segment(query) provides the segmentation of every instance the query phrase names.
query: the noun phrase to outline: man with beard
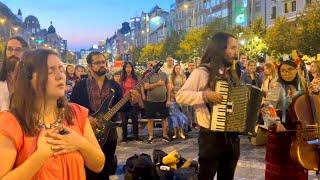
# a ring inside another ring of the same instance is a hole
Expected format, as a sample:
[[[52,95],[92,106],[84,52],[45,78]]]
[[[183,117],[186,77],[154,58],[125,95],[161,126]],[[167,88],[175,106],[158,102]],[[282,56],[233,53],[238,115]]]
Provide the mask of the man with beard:
[[[28,49],[28,45],[26,41],[20,37],[13,37],[8,40],[8,41],[5,47],[3,62],[0,72],[0,112],[9,109],[10,100],[10,96],[12,95],[14,88],[14,71],[17,63],[20,59],[22,55],[24,50]]]
[[[235,170],[240,154],[240,146],[238,133],[212,131],[210,127],[210,118],[211,114],[210,112],[212,104],[220,103],[223,99],[222,95],[218,92],[212,90],[215,85],[216,80],[222,79],[228,82],[229,86],[233,86],[237,84],[235,76],[237,76],[234,69],[231,69],[232,62],[237,57],[238,49],[237,40],[230,34],[219,32],[213,36],[209,42],[207,49],[198,68],[194,70],[181,89],[177,93],[176,97],[177,103],[194,106],[198,123],[200,127],[198,142],[199,148],[199,157],[198,161],[200,165],[199,174],[199,179],[204,180],[214,179],[215,174],[217,173],[217,180],[232,180],[234,175]]]
[[[98,111],[100,107],[104,101],[109,95],[111,91],[114,91],[114,98],[112,104],[116,104],[122,97],[122,91],[119,85],[113,80],[111,80],[106,77],[107,69],[107,62],[105,57],[102,53],[97,51],[93,51],[87,56],[87,60],[88,68],[90,71],[90,78],[80,80],[74,87],[70,99],[70,101],[81,105],[89,109],[89,114],[93,114],[94,112]],[[87,170],[87,179],[102,180],[109,179],[109,176],[115,173],[116,163],[115,152],[117,141],[117,137],[115,131],[109,131],[113,133],[102,148],[106,158],[104,168],[101,173],[97,174],[91,171]],[[96,127],[97,124],[93,118],[89,118],[93,127]]]

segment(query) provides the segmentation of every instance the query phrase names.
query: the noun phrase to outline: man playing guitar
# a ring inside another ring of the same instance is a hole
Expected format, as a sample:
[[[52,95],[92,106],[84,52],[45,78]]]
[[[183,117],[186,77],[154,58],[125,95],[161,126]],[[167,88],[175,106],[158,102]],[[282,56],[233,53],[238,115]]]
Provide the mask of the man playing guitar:
[[[97,51],[92,51],[87,57],[87,62],[90,73],[90,78],[83,79],[76,84],[71,94],[70,101],[81,105],[89,109],[89,113],[90,115],[98,111],[105,100],[112,92],[114,96],[112,103],[114,106],[122,97],[122,91],[119,85],[113,80],[111,80],[106,77],[107,69],[107,62],[105,57],[102,53]],[[114,174],[117,166],[116,159],[114,155],[116,150],[117,140],[116,130],[114,128],[110,129],[106,143],[101,147],[105,155],[106,159],[104,168],[102,172],[98,174],[92,172],[87,169],[87,179],[109,179],[109,175]],[[98,125],[94,118],[90,118],[91,123],[93,128]],[[123,108],[121,111],[125,110]]]

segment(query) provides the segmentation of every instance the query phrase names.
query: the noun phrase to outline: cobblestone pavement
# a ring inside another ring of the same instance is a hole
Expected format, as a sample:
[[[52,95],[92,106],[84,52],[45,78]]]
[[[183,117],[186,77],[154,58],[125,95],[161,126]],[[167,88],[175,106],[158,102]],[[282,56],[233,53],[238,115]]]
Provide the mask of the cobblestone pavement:
[[[197,130],[188,133],[188,138],[185,140],[176,140],[168,143],[161,141],[161,130],[157,129],[159,135],[152,144],[148,144],[145,142],[141,142],[137,143],[132,141],[127,143],[118,143],[117,149],[116,153],[118,157],[118,165],[119,163],[118,172],[119,175],[112,177],[112,179],[123,179],[122,170],[122,166],[124,165],[127,158],[135,154],[146,153],[152,156],[153,149],[160,149],[166,152],[169,152],[175,149],[186,159],[192,159],[197,160],[198,155]],[[241,138],[241,153],[236,170],[235,177],[236,180],[264,180],[264,173],[265,165],[264,161],[265,151],[265,146],[255,146],[250,143],[247,137],[243,136]],[[314,173],[310,173],[309,179],[316,179]]]

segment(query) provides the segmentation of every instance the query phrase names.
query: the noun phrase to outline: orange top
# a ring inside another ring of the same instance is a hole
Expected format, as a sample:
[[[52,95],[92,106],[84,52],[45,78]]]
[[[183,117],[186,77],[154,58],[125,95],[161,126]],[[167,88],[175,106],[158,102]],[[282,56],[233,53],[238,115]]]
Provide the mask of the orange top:
[[[49,158],[42,166],[32,179],[35,180],[41,179],[42,180],[72,180],[70,179],[84,180],[86,179],[85,174],[84,160],[80,152],[75,152],[64,154]],[[27,137],[22,130],[20,125],[18,121],[12,113],[8,112],[3,112],[0,116],[0,134],[4,135],[11,139],[15,145],[17,150],[17,156],[15,162],[14,168],[15,168],[22,164],[30,155],[36,151],[37,145],[37,140],[38,136],[34,137]],[[74,117],[73,121],[75,125],[64,125],[74,130],[79,134],[83,135],[84,128],[86,120],[88,116],[88,109],[76,104],[70,103],[71,108],[73,111]]]

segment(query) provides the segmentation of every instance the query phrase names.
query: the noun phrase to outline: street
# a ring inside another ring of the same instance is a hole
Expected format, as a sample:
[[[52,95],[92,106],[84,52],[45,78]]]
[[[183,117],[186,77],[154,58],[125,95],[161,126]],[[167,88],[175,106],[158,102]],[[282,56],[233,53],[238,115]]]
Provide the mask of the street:
[[[188,138],[185,140],[177,140],[167,143],[161,141],[161,128],[155,128],[155,134],[157,138],[155,140],[152,144],[148,144],[145,142],[138,143],[131,141],[127,143],[118,143],[116,154],[118,158],[118,168],[117,175],[112,177],[112,179],[123,179],[123,173],[122,168],[125,163],[126,159],[135,154],[146,153],[152,156],[153,150],[158,148],[168,153],[175,149],[181,154],[181,156],[187,159],[192,159],[197,160],[198,146],[197,138],[198,134],[197,130],[192,130],[194,131],[188,133]],[[236,170],[235,177],[234,179],[239,180],[264,180],[264,173],[265,165],[264,161],[265,157],[265,146],[255,146],[250,143],[247,137],[241,135],[241,153]],[[315,173],[310,171],[309,175],[309,179],[316,179]],[[141,135],[145,135],[145,132],[142,133]]]

